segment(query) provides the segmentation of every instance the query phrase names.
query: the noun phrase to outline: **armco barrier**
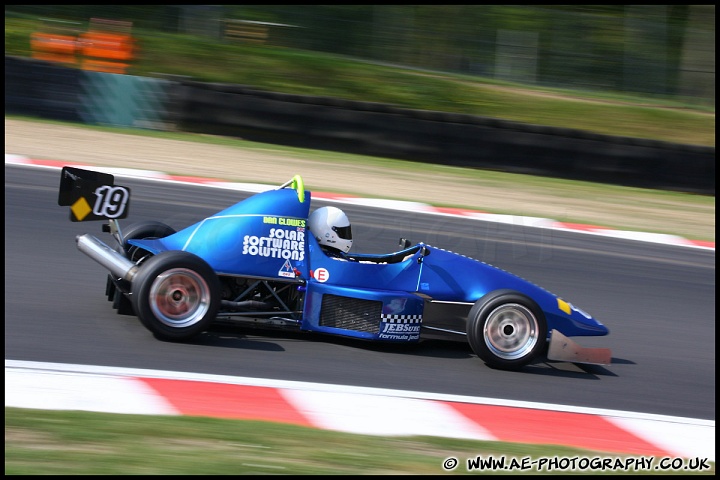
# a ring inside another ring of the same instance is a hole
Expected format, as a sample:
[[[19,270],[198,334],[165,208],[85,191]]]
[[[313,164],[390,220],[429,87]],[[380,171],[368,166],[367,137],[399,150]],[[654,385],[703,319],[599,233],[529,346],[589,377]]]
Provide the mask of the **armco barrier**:
[[[83,72],[77,69],[65,67],[58,64],[40,60],[25,58],[5,56],[5,114],[13,114],[35,116],[55,120],[75,122],[82,122],[80,97],[81,93],[80,85]]]
[[[119,81],[108,73],[86,72],[32,59],[6,56],[6,113],[33,115],[46,118],[148,128],[176,128],[183,131],[238,137],[255,141],[439,164],[710,195],[715,195],[715,148],[601,135],[575,130],[539,126],[469,115],[405,109],[383,104],[258,91],[244,86],[196,82],[182,79],[164,80],[125,76]],[[119,105],[125,110],[121,116],[115,108]]]
[[[185,101],[179,123],[182,130],[239,137],[262,142],[278,143],[307,148],[331,150],[440,164],[649,188],[715,195],[715,148],[594,134],[577,130],[538,126],[468,115],[412,110],[378,104],[256,91],[241,86],[192,82],[183,82]]]

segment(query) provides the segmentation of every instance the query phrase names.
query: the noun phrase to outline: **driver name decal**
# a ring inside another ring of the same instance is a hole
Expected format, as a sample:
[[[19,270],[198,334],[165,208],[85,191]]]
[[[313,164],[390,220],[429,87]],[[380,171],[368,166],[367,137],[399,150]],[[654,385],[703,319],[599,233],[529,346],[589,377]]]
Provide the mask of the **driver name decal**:
[[[306,227],[306,220],[304,219],[293,218],[277,217],[270,217],[266,216],[262,218],[264,223],[289,226],[300,227]]]
[[[305,235],[304,227],[297,227],[296,229],[282,228],[271,228],[267,236],[245,235],[243,239],[243,247],[242,254],[247,255],[298,261],[304,261]]]

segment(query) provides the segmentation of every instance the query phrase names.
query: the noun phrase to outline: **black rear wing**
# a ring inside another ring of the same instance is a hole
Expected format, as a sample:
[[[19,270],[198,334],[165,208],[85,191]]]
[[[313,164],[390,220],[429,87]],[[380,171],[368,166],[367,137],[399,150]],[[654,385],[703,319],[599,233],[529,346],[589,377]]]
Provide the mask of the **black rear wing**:
[[[70,221],[77,222],[99,220],[115,220],[124,218],[128,215],[130,195],[129,187],[114,185],[114,175],[71,167],[63,167],[61,177],[58,200],[58,206],[70,206]]]

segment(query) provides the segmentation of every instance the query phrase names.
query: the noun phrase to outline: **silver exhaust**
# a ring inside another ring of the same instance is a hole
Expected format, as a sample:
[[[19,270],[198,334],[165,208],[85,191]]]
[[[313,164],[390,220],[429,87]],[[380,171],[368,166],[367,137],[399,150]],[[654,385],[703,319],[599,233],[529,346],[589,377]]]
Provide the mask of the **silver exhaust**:
[[[78,249],[85,254],[110,271],[114,276],[131,282],[139,267],[119,253],[95,237],[89,234],[84,234],[76,237]]]

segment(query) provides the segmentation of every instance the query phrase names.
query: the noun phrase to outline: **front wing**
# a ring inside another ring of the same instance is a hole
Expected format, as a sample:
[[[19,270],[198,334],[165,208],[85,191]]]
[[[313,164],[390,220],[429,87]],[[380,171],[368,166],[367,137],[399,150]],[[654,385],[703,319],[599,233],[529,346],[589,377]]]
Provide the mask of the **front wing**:
[[[607,348],[599,348],[583,347],[561,333],[557,330],[552,330],[551,335],[550,342],[547,355],[547,359],[565,362],[607,365],[611,364],[611,350]]]

